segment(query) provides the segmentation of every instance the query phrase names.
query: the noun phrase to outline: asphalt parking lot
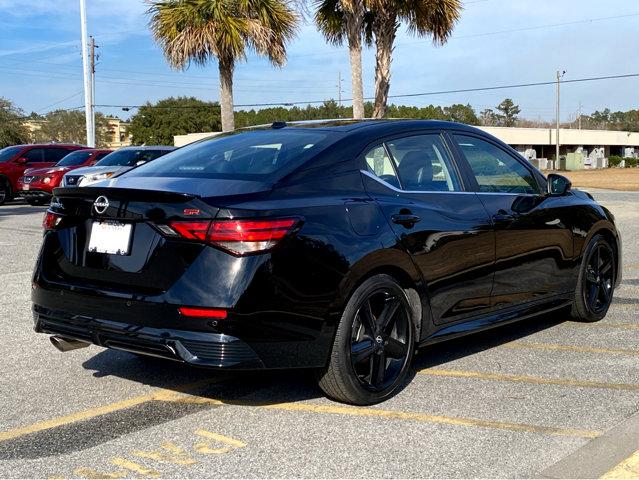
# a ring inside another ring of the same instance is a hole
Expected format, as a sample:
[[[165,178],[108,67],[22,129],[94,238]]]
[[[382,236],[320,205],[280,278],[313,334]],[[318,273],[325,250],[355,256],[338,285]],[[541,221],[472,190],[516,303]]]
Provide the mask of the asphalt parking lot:
[[[416,358],[412,381],[393,399],[371,408],[347,407],[324,398],[308,372],[283,372],[252,374],[218,374],[95,347],[64,353],[55,350],[46,336],[33,334],[30,307],[30,274],[40,244],[42,209],[17,202],[0,208],[0,363],[0,477],[32,478],[285,477],[592,477],[639,478],[639,388],[639,241],[639,192],[597,191],[591,192],[615,214],[624,239],[623,280],[607,318],[596,324],[574,323],[559,315],[546,316],[423,350]]]

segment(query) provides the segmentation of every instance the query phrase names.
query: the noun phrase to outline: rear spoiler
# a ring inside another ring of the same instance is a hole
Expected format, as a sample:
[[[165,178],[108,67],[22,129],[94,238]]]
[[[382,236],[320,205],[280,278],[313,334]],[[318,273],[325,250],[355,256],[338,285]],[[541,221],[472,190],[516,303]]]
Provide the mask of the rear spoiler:
[[[174,203],[186,202],[200,197],[192,194],[164,191],[110,187],[92,187],[59,187],[53,189],[53,195],[58,198],[89,198],[94,199],[101,195],[117,199],[124,198],[130,201],[152,201]]]

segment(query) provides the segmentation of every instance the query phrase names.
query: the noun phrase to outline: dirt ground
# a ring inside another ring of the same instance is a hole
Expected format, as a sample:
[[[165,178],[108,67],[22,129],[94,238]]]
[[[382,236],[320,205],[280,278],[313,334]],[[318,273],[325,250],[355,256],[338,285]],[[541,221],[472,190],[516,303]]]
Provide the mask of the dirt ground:
[[[612,168],[608,169],[571,171],[566,171],[554,172],[565,176],[570,179],[574,186],[581,187],[599,188],[628,191],[639,190],[639,168]],[[543,172],[547,174],[552,172]]]

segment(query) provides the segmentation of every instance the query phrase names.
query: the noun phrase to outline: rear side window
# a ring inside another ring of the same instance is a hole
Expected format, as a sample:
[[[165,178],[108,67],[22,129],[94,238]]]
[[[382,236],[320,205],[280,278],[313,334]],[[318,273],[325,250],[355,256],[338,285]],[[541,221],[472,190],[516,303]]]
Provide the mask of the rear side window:
[[[460,183],[447,150],[438,134],[429,134],[425,135],[418,135],[397,139],[386,142],[396,164],[403,190],[428,192],[437,191],[443,192],[448,191],[461,191]]]
[[[481,192],[540,194],[540,189],[531,171],[529,170],[512,156],[491,143],[474,137],[462,135],[454,135],[455,140],[467,160],[479,186]]]
[[[236,132],[202,141],[179,149],[136,169],[128,174],[134,176],[208,177],[215,178],[254,179],[272,175],[288,167],[300,165],[320,149],[320,145],[326,138],[326,133],[289,130],[263,130]]]
[[[58,148],[48,148],[44,150],[45,160],[46,162],[57,163],[71,152],[71,150]]]
[[[399,189],[400,186],[395,169],[389,156],[384,146],[378,146],[368,151],[365,155],[365,159],[368,171],[372,173],[379,178]]]

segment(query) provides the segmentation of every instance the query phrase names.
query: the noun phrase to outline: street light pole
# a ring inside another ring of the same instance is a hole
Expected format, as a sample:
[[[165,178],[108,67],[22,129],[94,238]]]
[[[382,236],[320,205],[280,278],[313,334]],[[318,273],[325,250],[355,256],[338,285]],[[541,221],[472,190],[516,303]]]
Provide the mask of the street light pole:
[[[85,111],[87,138],[87,146],[91,147],[95,147],[95,139],[92,115],[92,98],[93,96],[89,69],[88,46],[88,42],[86,16],[86,0],[80,0],[81,31],[82,43],[83,74],[84,78]]]

